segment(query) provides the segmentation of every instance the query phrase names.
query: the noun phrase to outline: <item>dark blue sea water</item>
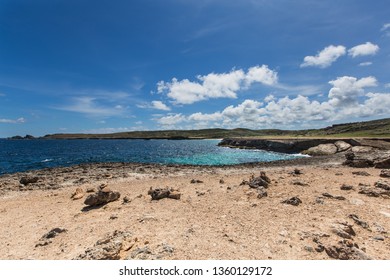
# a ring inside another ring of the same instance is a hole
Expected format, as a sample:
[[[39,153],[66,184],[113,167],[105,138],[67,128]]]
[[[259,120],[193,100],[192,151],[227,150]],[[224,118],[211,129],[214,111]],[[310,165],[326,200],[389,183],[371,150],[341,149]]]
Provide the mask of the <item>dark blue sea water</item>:
[[[250,162],[271,161],[296,158],[299,155],[291,155],[255,150],[246,150],[226,148],[217,146],[219,140],[12,140],[0,139],[0,174],[11,173],[51,167],[68,166],[81,163],[104,162],[128,162],[147,163],[176,164],[211,165],[230,165]]]

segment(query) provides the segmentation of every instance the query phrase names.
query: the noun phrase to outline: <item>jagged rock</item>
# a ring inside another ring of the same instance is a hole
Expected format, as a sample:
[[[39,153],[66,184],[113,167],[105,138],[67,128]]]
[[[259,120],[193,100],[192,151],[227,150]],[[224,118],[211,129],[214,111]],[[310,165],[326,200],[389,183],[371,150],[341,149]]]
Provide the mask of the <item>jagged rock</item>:
[[[388,182],[381,181],[378,181],[375,183],[375,187],[380,188],[385,190],[390,191],[390,186]]]
[[[32,184],[33,183],[37,183],[39,179],[39,177],[33,176],[25,176],[21,177],[21,178],[19,182],[24,185]]]
[[[348,217],[355,221],[356,224],[366,229],[369,229],[369,227],[368,223],[365,222],[360,219],[359,218],[358,216],[354,214],[350,214]]]
[[[118,260],[125,257],[123,255],[129,249],[127,245],[131,238],[131,234],[128,232],[116,231],[108,235],[104,238],[97,241],[93,247],[86,249],[84,253],[76,257],[75,260]]]
[[[47,233],[43,235],[41,239],[50,239],[55,237],[59,234],[65,232],[67,232],[67,230],[62,228],[54,228]]]
[[[342,152],[347,150],[351,148],[352,146],[349,144],[343,141],[337,141],[333,144],[337,147],[337,152]]]
[[[268,187],[271,182],[270,178],[262,171],[261,173],[260,171],[260,175],[261,176],[257,177],[252,176],[249,181],[248,183],[249,187],[254,188],[259,188],[261,187],[268,188]]]
[[[333,246],[325,247],[325,251],[329,257],[336,259],[345,260],[370,260],[374,259],[365,253],[365,252],[354,246],[349,247],[345,245],[342,244],[341,246]]]
[[[380,177],[389,178],[390,178],[390,169],[383,169],[382,171],[381,169],[380,176]]]
[[[257,194],[258,192],[257,198],[260,199],[264,197],[267,197],[268,195],[268,194],[264,187],[260,187],[258,188],[257,189]]]
[[[364,171],[356,171],[352,172],[353,175],[366,176],[370,176],[370,174],[368,172]]]
[[[363,168],[367,167],[386,168],[390,168],[390,151],[371,151],[373,152],[365,153],[353,152],[349,152],[345,154],[346,160],[343,164],[348,166],[355,167]]]
[[[339,236],[343,238],[350,239],[352,239],[352,236],[356,236],[356,234],[354,230],[353,229],[352,225],[350,225],[346,223],[337,223],[339,224],[334,224],[332,227],[332,232]]]
[[[109,203],[117,200],[120,198],[120,194],[121,193],[112,191],[106,186],[104,186],[96,193],[91,194],[85,199],[84,204],[85,204],[89,206],[97,206]]]
[[[96,189],[92,187],[88,187],[86,191],[88,193],[92,193],[96,192]]]
[[[292,197],[292,198],[282,201],[282,203],[289,204],[294,206],[298,206],[298,205],[303,202],[297,197]]]
[[[82,198],[83,196],[84,198],[84,192],[82,188],[78,188],[72,193],[71,197],[73,200],[77,200]]]
[[[152,200],[159,200],[164,198],[179,199],[180,199],[181,195],[181,193],[176,190],[165,188],[159,188],[153,189],[152,186],[148,192],[148,194],[151,196]]]
[[[309,149],[302,152],[304,154],[311,155],[311,156],[330,155],[337,153],[338,149],[335,144],[320,144],[320,145],[313,147],[309,148]]]
[[[372,188],[368,186],[362,186],[360,189],[359,194],[364,194],[368,196],[375,197],[377,197],[390,198],[390,190],[385,189],[383,189],[387,187],[387,184],[378,184],[378,181],[375,188]]]
[[[353,186],[344,184],[339,188],[342,190],[353,190]]]

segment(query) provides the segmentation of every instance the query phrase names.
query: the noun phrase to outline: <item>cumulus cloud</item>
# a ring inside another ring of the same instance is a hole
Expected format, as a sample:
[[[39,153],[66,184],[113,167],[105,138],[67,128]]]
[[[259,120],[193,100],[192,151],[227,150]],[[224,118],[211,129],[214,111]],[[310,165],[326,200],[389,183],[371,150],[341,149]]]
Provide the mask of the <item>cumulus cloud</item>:
[[[149,104],[144,104],[138,105],[136,106],[140,108],[157,109],[155,110],[169,111],[172,109],[169,107],[161,101],[153,101]]]
[[[204,100],[219,98],[237,98],[237,92],[241,90],[246,89],[254,83],[260,83],[266,85],[273,85],[277,83],[278,79],[277,73],[274,71],[269,69],[266,65],[250,67],[247,72],[241,69],[236,70],[234,69],[228,73],[213,73],[203,76],[197,76],[197,81],[191,81],[187,79],[181,80],[174,78],[169,82],[160,81],[157,85],[157,89],[158,93],[166,93],[169,98],[173,100],[175,104],[192,104]]]
[[[326,47],[315,56],[307,56],[304,58],[304,62],[299,66],[304,67],[308,67],[310,66],[315,67],[324,68],[328,67],[340,57],[346,54],[346,48],[341,45],[337,46],[331,45],[327,47]]]
[[[334,106],[349,106],[358,103],[358,97],[364,95],[364,88],[368,87],[372,87],[377,85],[377,81],[375,77],[367,77],[359,79],[355,78],[356,77],[343,76],[329,82],[333,86],[330,90],[328,95],[329,99],[329,103]]]
[[[21,117],[23,118],[13,119],[0,119],[0,123],[8,123],[13,124],[20,123],[24,123],[26,122],[25,118]]]
[[[372,42],[367,42],[364,44],[358,45],[348,50],[348,55],[352,56],[353,58],[359,56],[375,55],[379,50],[379,46],[371,43]]]
[[[178,114],[171,114],[157,118],[158,124],[174,128],[179,126],[182,128],[205,127],[226,127],[230,128],[243,127],[256,129],[279,126],[284,127],[294,126],[298,124],[302,125],[318,121],[322,124],[326,122],[331,122],[351,118],[386,115],[390,106],[390,93],[365,93],[366,88],[378,85],[375,77],[364,77],[360,79],[353,77],[343,76],[329,82],[332,87],[328,93],[328,98],[321,102],[317,100],[313,100],[307,96],[299,95],[295,97],[284,97],[280,98],[270,95],[264,98],[264,102],[248,99],[237,105],[232,105],[225,108],[223,110],[211,113],[205,113],[199,112],[188,115]]]

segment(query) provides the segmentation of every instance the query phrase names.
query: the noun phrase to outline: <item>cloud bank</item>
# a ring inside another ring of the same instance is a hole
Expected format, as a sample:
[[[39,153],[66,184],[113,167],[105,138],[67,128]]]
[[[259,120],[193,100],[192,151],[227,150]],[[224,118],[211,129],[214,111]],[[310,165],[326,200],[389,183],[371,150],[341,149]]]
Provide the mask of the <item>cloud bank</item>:
[[[332,122],[349,118],[354,118],[374,116],[377,117],[384,114],[387,114],[390,107],[390,93],[365,93],[366,88],[377,86],[377,81],[375,77],[365,77],[360,79],[348,76],[343,76],[329,82],[332,87],[328,92],[327,99],[321,102],[317,100],[312,100],[306,96],[299,95],[293,98],[289,97],[277,98],[271,95],[265,97],[262,102],[255,100],[248,99],[235,106],[231,105],[220,111],[207,114],[199,112],[190,115],[176,114],[171,114],[155,119],[160,126],[164,128],[183,128],[228,127],[232,128],[243,127],[258,129],[270,127],[275,127],[275,125],[287,127],[298,124],[306,124],[317,121],[326,122]]]

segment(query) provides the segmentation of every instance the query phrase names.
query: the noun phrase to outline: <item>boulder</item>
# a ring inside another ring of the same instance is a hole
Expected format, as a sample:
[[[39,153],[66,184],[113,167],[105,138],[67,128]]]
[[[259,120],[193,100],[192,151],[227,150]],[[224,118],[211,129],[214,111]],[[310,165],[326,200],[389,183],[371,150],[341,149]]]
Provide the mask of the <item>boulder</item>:
[[[110,202],[118,200],[120,198],[120,194],[119,192],[111,191],[108,187],[104,187],[97,192],[89,195],[85,200],[84,203],[85,204],[89,206],[97,206],[106,204]]]
[[[311,155],[311,156],[330,155],[334,154],[338,152],[338,149],[335,144],[320,144],[320,145],[313,147],[312,147],[307,150],[302,152],[304,154]]]
[[[26,185],[34,183],[37,183],[39,179],[38,177],[34,176],[23,176],[22,178],[21,176],[20,182],[21,184]]]
[[[343,141],[337,141],[333,144],[337,147],[337,152],[342,152],[348,150],[352,147],[351,145]]]

